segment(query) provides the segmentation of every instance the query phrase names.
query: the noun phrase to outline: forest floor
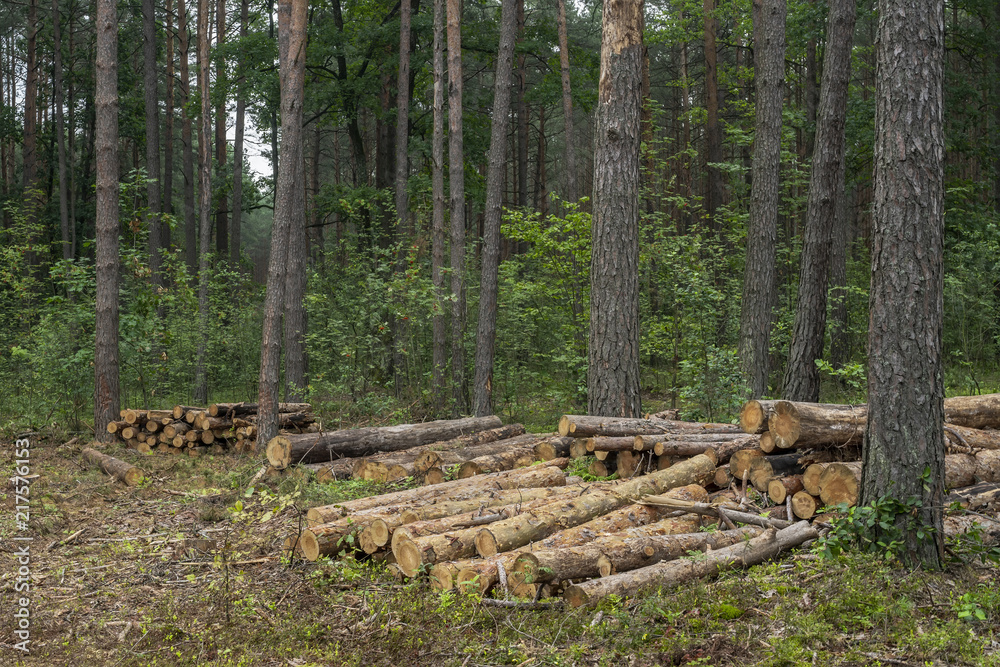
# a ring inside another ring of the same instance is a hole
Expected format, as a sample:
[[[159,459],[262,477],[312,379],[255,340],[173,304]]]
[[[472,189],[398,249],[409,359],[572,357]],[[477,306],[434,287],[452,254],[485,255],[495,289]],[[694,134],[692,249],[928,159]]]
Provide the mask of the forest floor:
[[[896,563],[855,554],[828,561],[807,549],[775,563],[632,598],[605,600],[596,608],[525,611],[486,607],[476,597],[434,591],[418,580],[400,585],[381,565],[352,560],[311,563],[281,559],[280,546],[310,506],[388,490],[366,483],[317,484],[296,476],[262,481],[249,496],[245,491],[261,462],[229,455],[197,458],[150,456],[115,448],[115,456],[141,464],[148,477],[143,485],[131,489],[81,465],[78,446],[36,440],[31,449],[31,515],[27,532],[17,532],[11,483],[2,486],[0,582],[0,665],[134,666],[167,665],[271,666],[418,665],[473,667],[484,665],[632,665],[1000,665],[1000,577],[995,567],[960,562],[939,573],[908,570]],[[21,596],[30,602],[30,654],[13,647]],[[15,551],[30,544],[30,592],[15,592],[19,566]],[[11,445],[3,444],[3,478],[12,476]],[[31,543],[14,540],[29,535]]]

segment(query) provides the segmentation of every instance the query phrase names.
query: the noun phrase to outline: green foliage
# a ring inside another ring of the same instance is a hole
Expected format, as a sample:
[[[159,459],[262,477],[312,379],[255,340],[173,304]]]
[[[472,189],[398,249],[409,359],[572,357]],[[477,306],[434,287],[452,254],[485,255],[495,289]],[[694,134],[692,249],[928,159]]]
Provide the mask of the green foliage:
[[[856,549],[863,552],[878,554],[882,557],[904,561],[908,559],[908,538],[913,535],[919,542],[933,540],[934,528],[923,523],[920,514],[923,502],[915,496],[904,501],[890,496],[885,496],[865,506],[848,507],[842,502],[836,509],[843,515],[833,521],[831,532],[819,540],[816,547],[826,558],[836,558],[848,549]]]

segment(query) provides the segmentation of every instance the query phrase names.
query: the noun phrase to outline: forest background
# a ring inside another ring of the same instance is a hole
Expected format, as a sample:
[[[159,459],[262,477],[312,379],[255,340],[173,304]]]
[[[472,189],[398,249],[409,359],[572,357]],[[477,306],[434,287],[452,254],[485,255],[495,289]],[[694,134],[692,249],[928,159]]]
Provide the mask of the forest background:
[[[409,205],[401,218],[395,209],[400,4],[330,1],[310,3],[305,93],[304,248],[292,251],[303,261],[307,382],[300,390],[333,423],[405,421],[470,412],[486,188],[500,20],[499,4],[467,2],[462,9],[464,233],[457,270],[435,261],[433,208],[434,6],[412,2],[406,183]],[[280,138],[276,22],[272,3],[198,3],[207,16],[211,119],[206,118],[194,78],[197,14],[180,0],[153,7],[153,86],[148,86],[142,6],[119,2],[120,292],[121,405],[155,407],[193,403],[202,377],[212,400],[255,400],[259,388],[262,315]],[[650,404],[678,407],[688,419],[731,420],[747,394],[737,350],[745,265],[754,123],[753,45],[750,1],[647,2],[640,233],[640,336],[643,390]],[[73,431],[93,428],[95,296],[94,7],[77,0],[31,1],[0,7],[0,168],[3,208],[0,254],[0,428],[11,432],[50,426]],[[601,6],[580,4],[541,3],[517,2],[518,20],[502,200],[504,206],[492,390],[495,413],[549,431],[560,413],[585,410],[589,310],[590,200],[593,175],[593,131],[600,58]],[[996,390],[1000,307],[998,208],[1000,204],[1000,5],[973,1],[946,4],[946,84],[945,380],[950,394]],[[877,16],[872,2],[857,6],[846,127],[846,178],[830,246],[829,296],[821,401],[864,400],[875,99],[874,50]],[[769,394],[780,395],[795,314],[826,30],[827,4],[797,0],[788,3],[782,133],[781,189],[769,358]],[[211,122],[211,256],[206,304],[198,301],[197,132],[203,120]],[[266,142],[269,173],[253,172],[244,158],[244,123]],[[199,309],[208,317],[203,368],[199,369]]]

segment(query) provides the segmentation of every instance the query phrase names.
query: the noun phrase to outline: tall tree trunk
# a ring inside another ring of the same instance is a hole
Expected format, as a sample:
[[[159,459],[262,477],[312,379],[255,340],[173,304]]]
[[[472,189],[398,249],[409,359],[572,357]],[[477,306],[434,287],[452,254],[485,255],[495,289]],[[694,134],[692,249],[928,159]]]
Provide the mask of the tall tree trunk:
[[[475,416],[487,416],[493,413],[492,388],[495,342],[499,260],[500,256],[500,229],[502,213],[502,182],[507,169],[506,149],[510,117],[510,84],[517,19],[516,0],[503,0],[501,6],[500,38],[494,83],[493,119],[488,164],[484,218],[484,243],[481,264],[480,296],[476,346],[473,412]]]
[[[216,211],[215,219],[216,227],[216,249],[221,260],[229,256],[229,242],[227,196],[224,176],[228,159],[227,152],[226,121],[227,117],[226,106],[228,85],[224,60],[219,57],[216,67],[216,88],[218,95],[216,110],[215,135],[215,146],[216,150],[215,169],[218,190],[215,197]],[[226,39],[226,0],[216,0],[216,46],[221,49]]]
[[[62,79],[62,50],[60,13],[57,0],[52,0],[53,38],[54,59],[53,66],[53,89],[55,109],[55,130],[58,147],[58,166],[60,225],[63,259],[73,259],[73,249],[70,237],[70,226],[68,206],[68,189],[67,166],[64,131]]]
[[[211,238],[210,210],[211,206],[211,157],[210,146],[211,129],[210,125],[211,115],[209,80],[209,40],[208,36],[209,10],[208,0],[198,0],[198,55],[197,59],[198,73],[198,85],[200,97],[199,134],[199,216],[198,320],[199,338],[193,401],[203,404],[208,401],[207,355],[209,328],[209,258]]]
[[[565,132],[565,196],[567,201],[576,202],[579,197],[577,190],[577,179],[573,127],[573,108],[571,92],[570,69],[568,49],[568,37],[565,5],[567,0],[557,0],[557,16],[563,108]]]
[[[189,67],[190,43],[185,0],[178,0],[179,61],[182,117],[182,172],[184,180],[183,205],[184,219],[185,255],[188,272],[192,278],[196,275],[198,267],[198,244],[197,221],[195,210],[195,196],[192,118],[190,112],[191,97]]]
[[[396,273],[404,276],[407,266],[408,247],[413,234],[410,222],[409,200],[407,191],[409,174],[408,145],[410,91],[409,87],[410,73],[410,42],[412,6],[410,0],[402,0],[400,7],[399,69],[397,74],[395,168],[395,198],[397,237],[399,244],[396,260]],[[403,351],[408,333],[407,320],[395,317],[393,321],[393,365],[396,396],[400,395],[402,385],[405,380],[406,357]]]
[[[545,107],[541,104],[538,109],[539,123],[536,163],[535,194],[534,198],[536,207],[542,217],[546,216],[548,212],[548,197],[546,173],[546,150],[547,146],[545,130]]]
[[[108,441],[113,437],[107,431],[107,424],[119,416],[118,298],[119,264],[118,242],[119,228],[118,94],[117,85],[117,35],[118,25],[115,0],[97,0],[96,10],[95,127],[95,148],[97,153],[96,202],[96,283],[94,428],[96,440]]]
[[[287,281],[285,271],[294,216],[305,213],[294,209],[299,203],[297,191],[302,189],[302,129],[306,48],[307,0],[278,0],[280,85],[281,89],[281,155],[279,166],[270,258],[268,269],[268,281],[265,298],[259,394],[258,442],[266,443],[277,434],[278,388],[281,345],[281,317]]]
[[[721,233],[722,225],[717,216],[717,209],[723,204],[724,190],[721,170],[716,166],[723,161],[722,146],[722,129],[719,120],[719,99],[716,38],[718,23],[715,13],[716,5],[715,0],[703,0],[704,22],[705,84],[707,118],[705,131],[706,135],[706,163],[705,208],[709,226],[717,234]]]
[[[811,37],[807,42],[806,49],[805,84],[806,130],[806,159],[812,159],[817,129],[817,108],[820,94],[817,88],[817,45],[815,37]],[[824,72],[826,66],[828,55],[824,55]],[[811,6],[815,8],[815,0],[808,0]],[[831,37],[827,33],[827,45]]]
[[[831,0],[818,116],[812,165],[797,303],[788,363],[785,373],[782,396],[786,401],[819,402],[820,376],[815,360],[822,357],[826,326],[829,263],[839,201],[843,195],[845,166],[844,158],[846,139],[845,129],[847,100],[856,11],[855,0]]]
[[[588,376],[588,415],[637,417],[641,415],[639,338],[638,247],[640,132],[643,44],[643,3],[639,2],[605,2],[603,12],[601,61],[595,134],[593,218],[592,223],[591,304]]]
[[[756,113],[750,210],[747,234],[746,262],[741,313],[739,349],[744,376],[748,383],[749,398],[758,398],[767,394],[769,370],[769,342],[775,286],[775,265],[778,209],[780,189],[781,123],[784,72],[786,0],[754,0],[753,7]]]
[[[868,417],[863,444],[863,467],[859,505],[864,505],[888,496],[904,502],[911,498],[919,499],[920,506],[895,516],[895,528],[900,529],[908,556],[926,567],[941,568],[943,559],[942,509],[944,504],[944,391],[942,369],[943,279],[942,275],[944,182],[943,87],[944,35],[943,2],[937,1],[916,5],[899,0],[878,1],[879,27],[875,47],[877,58],[875,140],[875,191],[872,234],[872,268],[869,341]],[[884,539],[884,533],[876,525],[874,537]]]
[[[156,42],[156,21],[154,0],[142,0],[143,30],[143,54],[145,121],[145,163],[147,175],[147,221],[149,228],[149,250],[151,277],[154,288],[162,287],[164,283],[160,251],[162,247],[161,234],[160,160]]]
[[[233,185],[233,195],[230,246],[230,262],[233,267],[239,266],[241,253],[242,217],[242,191],[244,166],[243,161],[245,122],[246,94],[246,79],[245,75],[246,63],[245,51],[249,17],[248,0],[242,0],[241,4],[239,37],[241,45],[238,66],[236,120],[234,144]]]
[[[164,158],[163,173],[162,206],[163,213],[168,216],[173,215],[174,132],[175,106],[175,90],[173,14],[173,0],[166,0],[166,98],[164,132]],[[170,236],[170,229],[168,225],[160,225],[161,246],[167,248],[171,247]]]
[[[454,417],[464,412],[466,404],[465,395],[464,342],[463,338],[465,313],[464,274],[465,234],[465,204],[463,136],[463,93],[461,36],[462,0],[447,0],[447,30],[449,93],[449,167],[451,243],[450,254],[452,305],[452,413]]]
[[[433,55],[433,102],[432,167],[432,278],[435,294],[433,323],[432,380],[432,401],[436,412],[440,414],[445,404],[446,381],[445,376],[447,360],[446,350],[447,344],[444,276],[443,272],[445,244],[444,211],[445,207],[443,131],[444,121],[444,46],[445,0],[434,0]]]
[[[77,244],[76,215],[75,162],[75,139],[76,135],[75,114],[76,100],[74,82],[74,66],[75,58],[71,57],[69,62],[68,109],[67,119],[69,128],[67,143],[69,205],[70,247],[70,257],[76,257]],[[68,53],[75,54],[74,47],[73,13],[70,14],[70,29],[68,33]]]
[[[518,88],[517,95],[517,116],[518,120],[517,141],[517,206],[523,208],[528,206],[527,179],[528,175],[528,156],[529,124],[528,109],[525,98],[527,87],[526,55],[522,50],[517,57]],[[517,26],[519,43],[523,43],[525,28],[524,0],[517,0]]]
[[[26,76],[25,80],[22,161],[23,185],[26,192],[38,188],[37,177],[38,160],[37,149],[37,122],[38,74],[37,51],[38,18],[37,13],[37,0],[28,0],[26,52]],[[34,204],[31,204],[29,215],[34,218]]]
[[[691,134],[690,93],[688,67],[688,45],[686,41],[680,44],[681,68],[681,107],[683,118],[681,122],[682,126],[682,139],[681,148],[684,153],[681,159],[681,164],[683,195],[687,197],[687,203],[682,208],[679,215],[677,234],[682,235],[686,234],[689,226],[690,212],[693,202],[693,192],[691,162],[691,157],[687,152],[691,145]],[[683,12],[681,16],[682,22],[684,18]]]
[[[854,188],[849,191],[845,188],[841,190],[837,204],[831,252],[830,285],[831,312],[830,333],[830,361],[834,368],[841,368],[848,361],[850,352],[849,315],[847,304],[847,261],[852,224]]]

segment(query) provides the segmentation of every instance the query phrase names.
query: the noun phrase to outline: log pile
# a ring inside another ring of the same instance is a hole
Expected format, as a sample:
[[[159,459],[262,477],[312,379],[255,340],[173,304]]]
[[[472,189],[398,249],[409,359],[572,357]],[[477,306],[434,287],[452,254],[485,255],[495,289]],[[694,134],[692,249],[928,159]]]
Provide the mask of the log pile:
[[[192,456],[229,451],[254,452],[257,430],[257,403],[217,403],[204,408],[178,405],[169,410],[148,410],[126,409],[120,411],[120,419],[109,423],[106,429],[130,448],[145,453],[157,453]],[[309,403],[283,403],[279,405],[278,424],[282,433],[291,434],[309,433],[318,429]]]
[[[631,595],[643,588],[669,585],[759,563],[818,537],[826,524],[808,522],[822,507],[856,502],[861,470],[855,415],[864,408],[783,406],[777,401],[755,406],[741,426],[682,422],[655,417],[630,420],[566,415],[559,424],[559,435],[532,436],[485,432],[349,460],[358,471],[373,462],[414,471],[430,462],[449,461],[454,474],[465,467],[477,474],[440,483],[308,510],[306,528],[285,539],[285,549],[311,560],[342,555],[371,558],[385,563],[400,579],[426,577],[432,588],[535,599],[560,595],[571,606],[593,603],[608,595]],[[972,417],[946,427],[952,432],[946,464],[950,503],[993,515],[1000,506],[1000,452],[982,410],[962,408]],[[545,444],[548,456],[588,457],[587,462],[614,466],[618,478],[585,482],[564,472],[571,458],[560,458],[522,468]],[[968,532],[976,522],[974,516],[949,516],[944,524],[947,536]],[[797,414],[806,447],[783,431],[771,430]],[[985,539],[1000,542],[1000,524],[981,527]],[[470,456],[504,442],[495,452]],[[836,425],[834,414],[849,423]],[[690,558],[698,550],[706,556]]]

